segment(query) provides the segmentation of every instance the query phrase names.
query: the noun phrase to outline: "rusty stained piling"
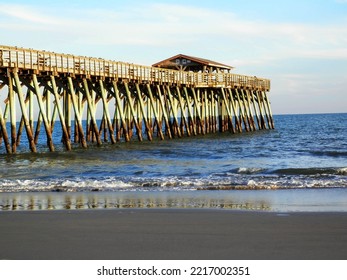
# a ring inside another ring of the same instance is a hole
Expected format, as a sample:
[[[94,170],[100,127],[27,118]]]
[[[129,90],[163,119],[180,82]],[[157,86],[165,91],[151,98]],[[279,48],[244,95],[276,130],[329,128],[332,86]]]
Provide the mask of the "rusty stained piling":
[[[113,144],[122,141],[151,141],[156,137],[162,140],[219,132],[238,133],[263,129],[273,129],[274,125],[268,93],[270,86],[269,80],[227,73],[197,73],[149,67],[117,62],[0,46],[1,51],[0,59],[0,153],[16,153],[21,142],[22,132],[25,128],[29,149],[34,153],[38,148],[45,149],[37,141],[40,134],[45,133],[48,150],[53,151],[61,144],[68,152],[77,146],[85,148],[94,143],[99,146],[106,142]],[[62,139],[54,139],[53,134],[56,129],[61,129]],[[39,57],[47,58],[44,63],[40,63]]]

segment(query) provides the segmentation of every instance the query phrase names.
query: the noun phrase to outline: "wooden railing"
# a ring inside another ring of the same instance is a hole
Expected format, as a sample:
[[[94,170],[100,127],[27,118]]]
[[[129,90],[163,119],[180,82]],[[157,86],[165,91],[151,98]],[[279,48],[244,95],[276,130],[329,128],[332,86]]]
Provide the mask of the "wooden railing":
[[[95,76],[134,80],[142,82],[164,83],[200,87],[241,87],[270,91],[270,80],[251,76],[241,75],[230,73],[205,73],[186,71],[182,71],[146,66],[82,56],[77,56],[37,50],[14,47],[4,46],[0,46],[0,68],[13,68],[36,71],[37,73],[48,72],[52,73],[56,75],[65,73],[75,75]]]

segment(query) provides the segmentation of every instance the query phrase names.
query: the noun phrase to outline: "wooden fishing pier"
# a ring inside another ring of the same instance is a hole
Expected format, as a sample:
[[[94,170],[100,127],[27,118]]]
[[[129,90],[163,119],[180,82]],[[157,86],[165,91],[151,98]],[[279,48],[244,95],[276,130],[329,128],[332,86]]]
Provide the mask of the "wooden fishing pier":
[[[268,94],[271,82],[267,79],[230,73],[231,67],[211,61],[189,56],[179,55],[151,66],[146,66],[108,60],[14,47],[0,46],[0,153],[16,153],[21,142],[27,142],[30,150],[35,153],[40,148],[54,151],[58,145],[70,150],[77,145],[86,148],[90,145],[101,145],[105,142],[113,143],[138,139],[137,141],[151,140],[157,137],[161,140],[220,132],[238,133],[263,129],[274,129],[274,124]],[[40,134],[45,134],[47,146],[42,148],[37,145]],[[61,139],[57,140],[52,135],[58,128],[61,132]]]

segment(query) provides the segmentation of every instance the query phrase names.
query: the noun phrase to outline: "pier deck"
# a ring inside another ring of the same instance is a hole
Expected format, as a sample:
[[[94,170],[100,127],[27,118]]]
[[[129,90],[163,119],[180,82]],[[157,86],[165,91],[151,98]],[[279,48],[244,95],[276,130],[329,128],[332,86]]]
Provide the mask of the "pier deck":
[[[52,136],[54,129],[59,129],[55,120],[59,119],[59,126],[62,131],[62,142],[67,150],[71,150],[74,143],[86,148],[91,142],[101,146],[103,142],[129,141],[135,138],[142,142],[145,136],[150,141],[155,137],[162,139],[228,131],[234,133],[259,129],[274,129],[270,104],[267,93],[270,89],[270,83],[268,79],[222,72],[197,72],[168,69],[80,56],[6,46],[0,46],[0,141],[5,144],[0,149],[0,153],[16,153],[25,129],[28,144],[31,151],[36,152],[41,126],[44,126],[48,149],[54,152],[56,144]]]

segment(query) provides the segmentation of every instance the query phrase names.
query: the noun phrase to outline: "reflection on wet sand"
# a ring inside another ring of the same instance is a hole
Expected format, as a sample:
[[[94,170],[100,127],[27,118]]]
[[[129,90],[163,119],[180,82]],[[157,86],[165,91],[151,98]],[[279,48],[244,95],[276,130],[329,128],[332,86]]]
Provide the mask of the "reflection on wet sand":
[[[46,210],[59,210],[102,209],[131,208],[198,208],[221,209],[258,210],[271,210],[270,205],[262,199],[258,200],[236,199],[220,196],[211,197],[207,195],[190,195],[179,193],[136,193],[131,192],[127,193],[109,194],[82,193],[84,194],[74,193],[64,193],[60,194],[46,193],[20,193],[2,194],[0,200],[0,211]]]

